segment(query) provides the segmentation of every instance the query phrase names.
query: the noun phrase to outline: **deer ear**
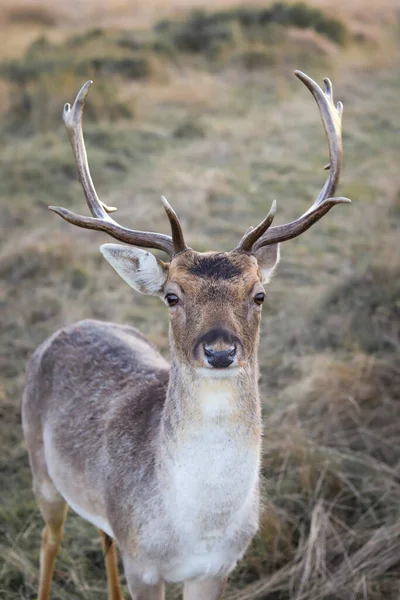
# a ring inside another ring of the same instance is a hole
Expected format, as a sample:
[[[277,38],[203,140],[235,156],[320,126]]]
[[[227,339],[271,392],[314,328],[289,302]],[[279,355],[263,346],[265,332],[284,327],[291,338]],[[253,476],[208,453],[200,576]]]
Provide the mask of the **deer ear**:
[[[99,248],[102,254],[115,270],[133,289],[144,294],[157,295],[161,294],[168,276],[168,264],[164,263],[149,252],[135,247],[116,244],[104,244]]]
[[[265,284],[269,282],[280,260],[280,247],[279,243],[264,246],[255,251],[254,254],[257,259],[259,265],[262,272],[262,283]]]

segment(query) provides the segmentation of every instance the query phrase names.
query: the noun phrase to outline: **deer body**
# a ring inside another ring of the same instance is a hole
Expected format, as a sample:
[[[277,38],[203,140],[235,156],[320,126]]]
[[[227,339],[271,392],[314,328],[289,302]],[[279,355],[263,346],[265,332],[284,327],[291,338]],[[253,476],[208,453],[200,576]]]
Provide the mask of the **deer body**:
[[[133,327],[86,320],[61,330],[40,346],[29,365],[23,404],[23,427],[33,475],[33,488],[46,524],[42,535],[39,600],[48,600],[56,557],[60,548],[67,505],[101,530],[110,600],[123,600],[118,581],[116,544],[120,550],[130,593],[134,600],[163,600],[165,582],[184,581],[184,600],[219,600],[228,575],[243,555],[259,524],[259,475],[261,444],[261,410],[258,389],[258,344],[264,289],[279,261],[279,243],[301,234],[337,204],[349,201],[345,198],[330,198],[338,183],[342,160],[341,131],[342,105],[334,106],[330,81],[325,79],[325,92],[304,74],[296,72],[317,100],[329,141],[330,172],[323,189],[311,208],[294,222],[271,228],[276,202],[259,226],[250,228],[233,251],[197,253],[186,245],[179,219],[164,198],[163,203],[171,225],[172,236],[132,230],[122,227],[108,215],[114,210],[99,201],[89,171],[81,126],[82,110],[91,83],[84,84],[72,108],[67,104],[63,114],[77,163],[80,180],[93,217],[83,217],[62,208],[50,207],[68,221],[84,228],[101,230],[130,245],[105,244],[100,248],[105,258],[123,279],[138,292],[159,296],[169,308],[171,364]],[[139,247],[163,249],[172,259],[167,264]]]
[[[256,375],[244,380],[191,378],[174,365],[168,390],[169,366],[160,354],[133,328],[92,321],[84,321],[60,331],[38,349],[28,371],[23,416],[27,448],[35,447],[36,460],[41,466],[35,473],[34,488],[38,497],[51,502],[62,496],[76,512],[116,540],[123,553],[146,584],[186,580],[197,576],[227,574],[243,554],[258,526],[258,477],[261,431],[259,401],[256,389]],[[38,390],[37,381],[46,382]],[[35,432],[31,441],[30,430]]]

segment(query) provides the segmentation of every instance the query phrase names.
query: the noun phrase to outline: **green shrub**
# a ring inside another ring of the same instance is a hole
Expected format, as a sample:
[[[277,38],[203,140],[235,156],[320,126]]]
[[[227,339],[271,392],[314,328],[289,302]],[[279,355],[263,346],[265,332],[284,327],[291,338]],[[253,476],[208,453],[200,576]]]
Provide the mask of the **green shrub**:
[[[0,66],[0,75],[8,79],[10,83],[9,111],[6,117],[6,129],[28,133],[33,130],[40,131],[48,130],[60,124],[63,105],[67,101],[72,102],[78,90],[88,78],[96,79],[85,109],[85,121],[97,121],[103,118],[112,121],[122,118],[132,118],[133,114],[132,109],[120,100],[118,90],[113,81],[114,74],[130,79],[146,78],[151,72],[151,64],[148,58],[136,53],[107,53],[107,44],[103,46],[100,39],[103,34],[101,30],[92,30],[88,35],[71,38],[61,45],[52,45],[45,36],[39,37],[28,49],[22,60],[8,62]],[[80,44],[87,44],[85,49],[78,48]]]
[[[208,15],[202,11],[198,10],[193,12],[185,21],[171,21],[165,20],[156,25],[156,30],[165,36],[179,52],[214,54],[219,47],[233,40],[232,24],[229,20],[223,21],[214,17],[217,15]]]
[[[9,110],[6,120],[6,130],[20,132],[25,134],[34,131],[45,131],[59,126],[62,121],[62,109],[66,101],[73,102],[75,95],[87,77],[79,77],[69,72],[40,75],[36,80],[16,84],[10,89]],[[93,88],[85,106],[85,122],[104,120],[115,121],[121,118],[133,118],[133,113],[131,108],[121,101],[117,89],[105,79],[98,78],[96,84]]]
[[[156,25],[155,30],[166,37],[181,52],[213,54],[222,46],[234,42],[235,38],[235,28],[240,27],[244,39],[254,41],[262,40],[265,36],[265,29],[274,24],[287,27],[310,28],[327,37],[336,43],[341,44],[345,43],[348,37],[347,27],[337,19],[326,16],[320,9],[311,7],[302,2],[291,4],[284,2],[277,2],[266,8],[252,8],[242,7],[225,11],[220,11],[210,14],[199,10],[192,12],[188,18],[180,21],[164,20]]]
[[[83,36],[74,36],[61,45],[52,45],[44,35],[31,44],[22,60],[8,62],[0,66],[0,76],[2,75],[14,83],[23,84],[38,80],[43,76],[69,74],[80,76],[87,79],[91,75],[99,77],[105,75],[117,75],[130,79],[137,79],[148,77],[152,71],[151,61],[149,56],[136,50],[128,49],[123,50],[111,39],[100,39],[103,35],[102,30],[93,30]]]

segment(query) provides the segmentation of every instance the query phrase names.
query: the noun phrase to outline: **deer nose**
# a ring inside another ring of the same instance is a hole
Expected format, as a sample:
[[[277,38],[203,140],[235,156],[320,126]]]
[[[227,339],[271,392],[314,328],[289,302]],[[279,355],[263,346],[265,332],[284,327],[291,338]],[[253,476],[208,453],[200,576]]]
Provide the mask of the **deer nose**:
[[[231,346],[227,349],[223,350],[216,350],[212,348],[206,348],[204,345],[204,353],[206,357],[207,361],[212,367],[217,368],[226,368],[230,366],[234,362],[236,354],[236,344],[235,346]]]

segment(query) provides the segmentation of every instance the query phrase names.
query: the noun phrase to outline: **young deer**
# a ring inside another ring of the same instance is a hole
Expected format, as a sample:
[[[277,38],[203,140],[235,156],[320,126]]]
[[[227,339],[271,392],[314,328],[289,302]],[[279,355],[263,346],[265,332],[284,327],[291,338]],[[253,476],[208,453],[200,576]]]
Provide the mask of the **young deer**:
[[[330,81],[325,78],[325,92],[303,72],[295,74],[308,87],[317,102],[329,142],[330,174],[316,202],[296,221],[271,228],[275,210],[275,200],[266,218],[256,228],[250,227],[234,251],[197,253],[186,245],[179,220],[165,198],[163,202],[173,236],[125,229],[108,215],[114,209],[99,201],[89,172],[81,125],[83,108],[91,82],[84,84],[72,107],[65,105],[64,119],[72,145],[83,190],[93,218],[82,216],[60,207],[49,208],[74,225],[103,231],[130,245],[104,244],[100,251],[117,272],[135,291],[159,296],[169,308],[171,366],[134,327],[87,320],[58,331],[38,348],[29,365],[23,404],[23,424],[33,477],[33,488],[45,522],[40,555],[40,600],[48,600],[56,556],[60,548],[68,505],[100,530],[103,542],[110,600],[121,600],[117,566],[116,543],[121,553],[131,598],[154,600],[164,598],[164,582],[184,581],[184,600],[214,600],[221,597],[226,579],[244,553],[258,528],[261,425],[257,354],[263,290],[279,260],[279,242],[299,236],[337,204],[351,202],[346,198],[331,198],[337,188],[342,162],[341,122],[342,104],[334,106]],[[169,264],[136,246],[162,250],[170,256]]]

